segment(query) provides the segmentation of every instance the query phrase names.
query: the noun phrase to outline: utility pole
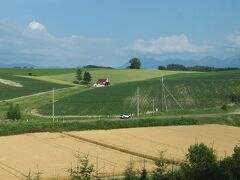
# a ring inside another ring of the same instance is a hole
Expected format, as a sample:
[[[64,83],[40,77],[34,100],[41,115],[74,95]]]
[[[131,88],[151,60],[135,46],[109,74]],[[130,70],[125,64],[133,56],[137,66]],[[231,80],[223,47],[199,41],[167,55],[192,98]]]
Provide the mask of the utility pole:
[[[181,105],[173,95],[168,89],[165,85],[164,82],[163,75],[161,79],[162,96],[161,103],[162,101],[161,110],[163,111],[165,110],[166,111],[168,110],[167,103],[167,98],[169,95],[178,106],[180,109],[183,109],[182,105]]]
[[[155,111],[155,99],[153,99],[153,104],[152,102],[153,106],[153,114]]]
[[[163,77],[162,75],[162,80],[163,92],[164,98],[165,110],[167,111],[168,110],[167,105],[167,99],[166,95],[164,82]]]
[[[137,87],[137,115],[139,118],[139,87]]]
[[[163,77],[162,75],[161,82],[162,93],[161,104],[161,109],[162,113],[164,110],[163,106],[164,108],[164,90],[163,81]]]
[[[54,106],[55,100],[54,93],[54,89],[53,87],[52,94],[52,117],[53,123],[55,120],[55,116],[54,118],[55,114],[55,104]]]
[[[162,75],[161,82],[162,93],[161,104],[161,109],[162,113],[165,109],[166,112],[168,108],[167,107],[167,99],[165,89],[164,80]]]

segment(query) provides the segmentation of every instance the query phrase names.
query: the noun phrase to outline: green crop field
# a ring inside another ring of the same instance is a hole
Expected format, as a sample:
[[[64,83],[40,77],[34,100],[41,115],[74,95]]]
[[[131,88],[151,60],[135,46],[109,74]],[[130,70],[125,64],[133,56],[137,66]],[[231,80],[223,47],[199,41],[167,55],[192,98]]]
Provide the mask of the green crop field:
[[[160,109],[161,99],[161,87],[160,78],[155,78],[146,80],[119,84],[103,88],[93,88],[87,91],[82,92],[60,99],[56,104],[56,114],[61,116],[62,115],[115,115],[123,113],[136,113],[136,104],[137,100],[136,95],[136,90],[138,86],[140,90],[140,112],[145,113],[152,111],[153,99],[155,103],[155,108]],[[196,108],[203,108],[220,106],[231,102],[230,96],[234,94],[240,94],[240,71],[227,71],[223,72],[202,73],[186,74],[180,74],[170,75],[165,77],[165,84],[175,97],[182,105],[185,109]],[[51,106],[50,104],[38,109],[42,114],[49,115],[51,114]],[[175,109],[178,107],[169,96],[167,99],[167,104],[169,109]]]
[[[59,89],[60,88],[69,87],[69,86],[52,83],[26,78],[8,75],[2,75],[1,73],[0,78],[6,80],[10,80],[14,82],[20,83],[23,87],[17,87],[11,86],[4,84],[0,83],[0,100],[4,100],[14,98],[32,94],[51,90],[53,88]]]

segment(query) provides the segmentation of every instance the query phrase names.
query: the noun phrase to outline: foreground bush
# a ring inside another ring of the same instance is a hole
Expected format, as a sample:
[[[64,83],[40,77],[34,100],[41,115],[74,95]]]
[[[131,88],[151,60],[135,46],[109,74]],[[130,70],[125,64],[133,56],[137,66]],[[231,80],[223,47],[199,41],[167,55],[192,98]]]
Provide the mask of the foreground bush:
[[[155,168],[152,172],[148,172],[145,167],[145,160],[144,165],[140,170],[135,168],[134,161],[131,160],[127,165],[125,170],[122,176],[118,177],[106,178],[98,173],[100,169],[95,169],[94,165],[90,163],[88,155],[84,154],[82,156],[79,152],[76,156],[77,160],[76,166],[72,166],[68,169],[69,177],[66,179],[75,180],[93,180],[108,179],[141,180],[240,180],[240,146],[235,146],[233,155],[220,160],[218,160],[214,150],[212,147],[209,147],[202,143],[199,144],[191,145],[188,150],[185,161],[180,164],[177,168],[169,170],[169,165],[163,157],[163,153],[160,153],[160,158],[155,161]],[[43,173],[38,173],[32,174],[30,170],[29,175],[25,176],[25,180],[36,180],[41,179],[40,176]]]
[[[185,161],[180,164],[178,168],[174,170],[174,169],[170,170],[167,168],[169,164],[161,157],[155,163],[155,168],[153,172],[149,172],[150,176],[145,176],[144,179],[149,180],[240,180],[240,147],[236,146],[234,149],[234,153],[230,157],[226,157],[221,160],[217,160],[217,155],[212,147],[207,147],[205,144],[201,143],[200,144],[196,144],[189,147],[186,157]],[[141,179],[143,175],[132,173],[138,171],[132,166],[127,166],[125,172],[129,172],[131,173],[125,174],[125,180],[136,179]]]
[[[94,171],[94,167],[89,161],[88,155],[84,154],[85,155],[80,155],[79,152],[76,156],[76,157],[78,161],[76,167],[71,167],[68,171],[70,174],[70,179],[73,180],[88,180],[92,179],[93,175],[92,174]]]

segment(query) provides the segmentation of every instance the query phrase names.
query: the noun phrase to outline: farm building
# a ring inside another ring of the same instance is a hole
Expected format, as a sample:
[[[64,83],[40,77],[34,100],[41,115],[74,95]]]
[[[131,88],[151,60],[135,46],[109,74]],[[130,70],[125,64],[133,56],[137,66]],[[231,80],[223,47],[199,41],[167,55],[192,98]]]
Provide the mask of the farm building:
[[[109,85],[109,81],[108,78],[106,79],[98,79],[96,83],[93,85],[96,87],[104,87],[108,85]]]

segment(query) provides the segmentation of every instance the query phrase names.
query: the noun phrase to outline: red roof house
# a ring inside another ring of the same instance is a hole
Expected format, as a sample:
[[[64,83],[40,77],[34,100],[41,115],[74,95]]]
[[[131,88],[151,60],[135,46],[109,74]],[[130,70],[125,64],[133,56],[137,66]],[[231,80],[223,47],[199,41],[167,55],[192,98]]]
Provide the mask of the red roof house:
[[[109,83],[108,78],[106,79],[98,79],[96,83],[93,85],[96,87],[104,87]]]

